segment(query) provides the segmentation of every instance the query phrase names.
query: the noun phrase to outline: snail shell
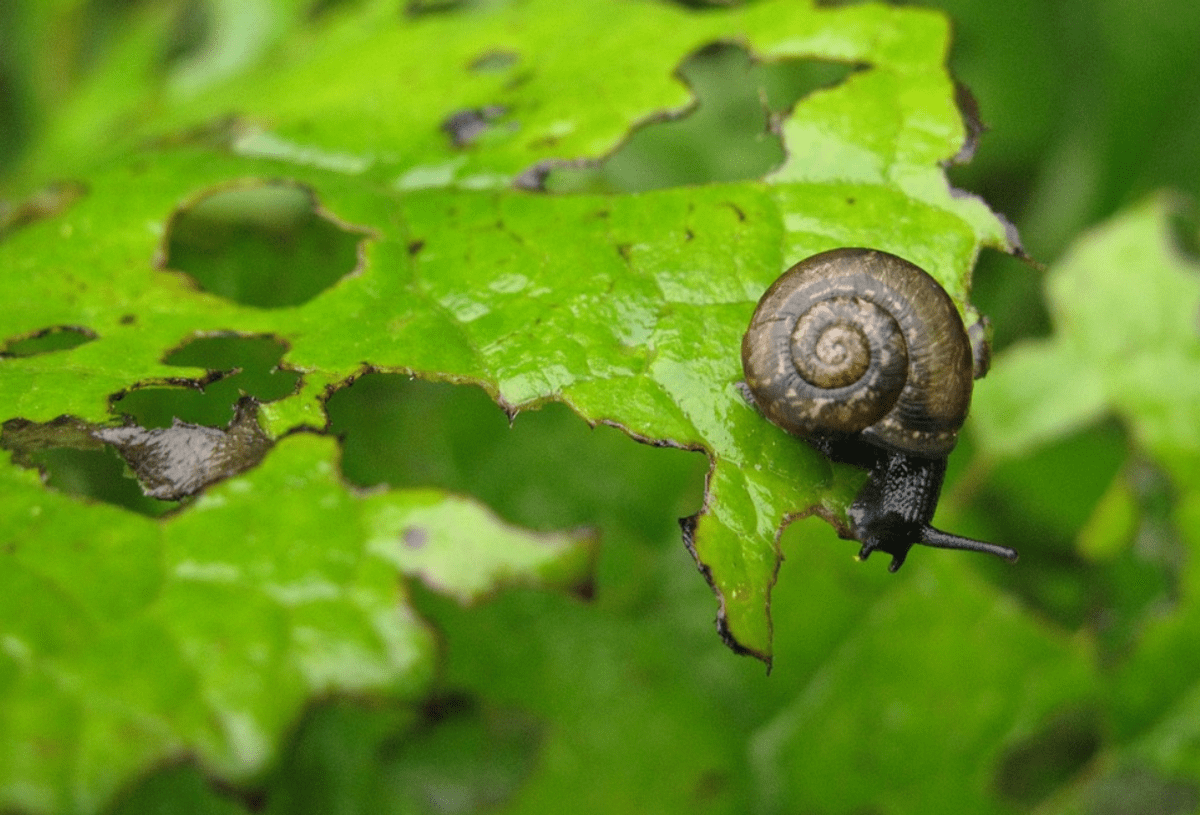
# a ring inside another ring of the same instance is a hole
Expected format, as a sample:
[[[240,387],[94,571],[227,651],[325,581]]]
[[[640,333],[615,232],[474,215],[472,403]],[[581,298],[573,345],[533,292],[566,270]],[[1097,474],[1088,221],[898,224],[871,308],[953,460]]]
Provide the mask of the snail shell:
[[[891,555],[890,571],[899,570],[913,544],[981,552],[1015,562],[1019,554],[1009,547],[958,536],[931,526],[950,453],[968,411],[974,374],[986,372],[986,326],[980,323],[980,348],[976,353],[952,299],[934,279],[909,261],[876,249],[846,248],[821,253],[794,265],[761,298],[741,346],[746,385],[757,407],[775,424],[810,441],[831,459],[868,469],[868,479],[847,511],[851,535],[861,541],[860,560],[879,550]]]
[[[932,458],[944,457],[953,449],[969,407],[975,357],[962,320],[951,298],[934,279],[914,264],[884,251],[845,247],[815,255],[791,267],[762,296],[741,347],[746,383],[757,405],[773,423],[798,436],[862,433],[863,439],[886,449]]]

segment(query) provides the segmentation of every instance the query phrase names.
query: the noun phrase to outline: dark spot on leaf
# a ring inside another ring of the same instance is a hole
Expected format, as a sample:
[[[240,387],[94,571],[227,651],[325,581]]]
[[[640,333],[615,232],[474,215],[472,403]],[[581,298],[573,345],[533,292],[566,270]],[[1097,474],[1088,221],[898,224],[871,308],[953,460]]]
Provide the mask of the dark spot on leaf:
[[[88,192],[86,185],[76,181],[59,181],[47,185],[23,200],[15,203],[8,203],[0,198],[0,241],[19,229],[41,220],[54,217],[63,213]]]
[[[689,242],[694,240],[695,236],[694,232],[689,228],[685,230],[685,242]]]
[[[170,219],[160,267],[188,274],[201,289],[246,305],[270,309],[305,303],[359,267],[359,244],[365,239],[365,230],[350,227],[319,207],[315,195],[307,188],[288,181],[242,183],[207,193],[179,209]]]
[[[725,202],[726,205],[732,209],[740,222],[746,222],[746,214],[738,205],[732,202]]]
[[[519,60],[519,55],[515,52],[500,50],[492,50],[484,53],[472,60],[468,66],[469,70],[476,72],[498,72],[506,70],[516,64]]]
[[[120,325],[131,325],[136,323],[137,319],[136,315],[132,314],[125,314],[119,320]]]
[[[0,357],[24,357],[72,349],[97,338],[97,334],[88,328],[77,326],[51,326],[24,336],[7,340],[0,351]]]
[[[535,192],[547,192],[547,183],[552,173],[558,170],[569,169],[585,170],[597,167],[600,161],[583,159],[570,161],[554,159],[549,159],[538,162],[524,170],[514,178],[513,183],[514,188]]]
[[[802,58],[764,62],[756,59],[740,44],[715,41],[683,60],[675,73],[692,91],[696,100],[685,109],[659,113],[636,125],[622,144],[604,158],[591,161],[558,162],[544,159],[518,176],[519,188],[553,192],[632,192],[721,181],[738,181],[760,178],[783,163],[785,154],[778,123],[805,95],[839,83],[851,74],[869,67],[863,64]]]
[[[616,246],[616,248],[621,257],[627,262],[629,261],[632,253],[632,245],[628,243],[621,243]]]
[[[407,245],[408,252],[410,256],[415,256],[421,252],[425,245],[425,240],[414,240]]]
[[[423,527],[411,526],[405,528],[402,532],[402,542],[405,547],[412,549],[419,549],[424,547],[427,543],[429,538],[429,531]]]
[[[484,107],[459,111],[450,115],[442,122],[440,129],[449,136],[454,147],[461,149],[473,145],[502,117],[509,111],[505,106],[490,105]]]
[[[208,373],[199,380],[180,379],[141,384],[110,397],[110,409],[145,428],[167,428],[177,420],[212,427],[224,427],[234,415],[235,406],[243,395],[253,396],[258,403],[273,401],[291,395],[299,386],[302,375],[279,366],[288,344],[271,335],[247,336],[229,333],[219,333],[190,338],[164,356],[163,363],[168,365],[204,369]],[[173,381],[176,387],[163,386]]]
[[[94,429],[92,436],[113,445],[134,471],[146,495],[156,498],[171,500],[193,495],[212,484],[240,473],[258,464],[273,444],[257,423],[257,403],[248,398],[240,401],[235,417],[225,430],[176,421],[168,428],[147,429],[137,426]]]
[[[1025,809],[1032,808],[1077,777],[1098,752],[1102,744],[1102,731],[1099,717],[1094,710],[1073,710],[1061,713],[1045,725],[1043,729],[1010,748],[1000,760],[994,782],[997,795],[1012,805]]]
[[[856,203],[856,199],[852,197],[847,197],[846,201],[848,205],[855,205]]]

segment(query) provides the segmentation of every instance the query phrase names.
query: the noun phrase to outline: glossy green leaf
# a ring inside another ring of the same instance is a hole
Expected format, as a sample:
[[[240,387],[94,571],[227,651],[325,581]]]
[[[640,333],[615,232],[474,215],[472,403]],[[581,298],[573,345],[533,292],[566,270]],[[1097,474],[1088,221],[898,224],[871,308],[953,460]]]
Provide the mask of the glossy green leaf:
[[[462,600],[515,580],[570,587],[587,578],[588,539],[515,533],[476,504],[430,491],[378,492],[361,497],[346,489],[335,474],[334,441],[301,434],[281,441],[257,469],[211,489],[186,511],[161,523],[103,505],[89,506],[43,489],[33,472],[7,467],[3,493],[5,646],[0,774],[7,804],[45,811],[93,810],[134,772],[166,757],[191,754],[227,778],[243,778],[260,771],[275,754],[278,741],[310,697],[333,691],[375,691],[412,699],[426,690],[433,666],[431,633],[406,605],[407,589],[395,579],[397,570]],[[470,560],[448,562],[436,555],[450,540],[472,540],[478,545]]]
[[[786,265],[816,251],[838,245],[870,245],[896,252],[932,271],[960,301],[981,245],[1007,246],[1003,226],[976,198],[952,195],[939,166],[956,154],[966,137],[941,60],[947,29],[936,14],[865,6],[834,10],[764,2],[729,15],[688,15],[667,6],[642,6],[618,17],[598,41],[583,21],[600,7],[580,3],[536,17],[528,7],[383,26],[375,35],[336,25],[307,51],[229,87],[217,85],[177,108],[177,116],[200,117],[226,109],[234,97],[257,99],[222,134],[230,149],[217,151],[197,145],[156,149],[89,177],[90,194],[64,215],[21,231],[2,247],[17,273],[46,261],[43,245],[54,237],[58,255],[84,245],[95,254],[99,284],[81,298],[64,299],[62,277],[39,275],[4,331],[21,335],[47,325],[82,324],[101,338],[67,353],[12,360],[2,394],[24,419],[69,413],[99,421],[109,393],[164,375],[161,352],[196,333],[221,330],[274,335],[289,345],[285,363],[308,374],[298,396],[266,407],[267,427],[278,434],[299,422],[318,424],[314,397],[364,364],[482,385],[509,409],[560,398],[591,422],[613,422],[640,439],[705,450],[713,461],[710,498],[693,537],[696,555],[713,579],[731,643],[769,660],[769,590],[779,560],[774,541],[784,518],[848,500],[848,490],[827,493],[827,464],[758,418],[737,392],[739,337],[758,296]],[[870,67],[799,102],[782,128],[790,156],[767,182],[672,189],[635,196],[551,196],[502,188],[545,157],[596,154],[645,114],[680,101],[669,70],[702,44],[737,33],[763,59],[817,56]],[[180,202],[207,200],[217,191],[283,176],[310,196],[320,220],[341,225],[361,241],[361,263],[330,288],[291,309],[250,309],[192,289],[178,274],[153,267],[154,257],[170,264],[170,220]],[[438,129],[447,115],[495,104],[509,110],[515,124],[463,151]],[[517,53],[507,71],[531,70],[534,78],[509,86],[493,73],[471,68],[483,54]],[[658,67],[629,45],[653,30]],[[360,82],[337,81],[352,44]],[[426,78],[430,92],[410,98],[414,84],[396,80],[406,71]],[[570,59],[572,37],[587,37],[589,60]],[[348,152],[368,159],[362,168],[325,160]],[[612,82],[597,106],[592,82]],[[269,150],[259,122],[272,122]],[[453,171],[431,176],[432,161]],[[431,89],[454,87],[453,101]]]
[[[1009,247],[1005,225],[979,200],[951,190],[942,171],[967,139],[943,63],[949,25],[935,12],[871,5],[831,8],[780,0],[701,15],[670,4],[538,1],[425,14],[384,2],[307,17],[308,4],[216,3],[210,49],[167,58],[157,47],[177,21],[153,4],[122,11],[124,26],[58,114],[58,125],[26,163],[27,179],[76,175],[83,190],[12,224],[0,245],[0,272],[11,285],[0,328],[6,350],[49,332],[91,337],[77,346],[0,359],[0,418],[44,423],[66,414],[87,425],[113,424],[151,391],[214,392],[240,375],[225,362],[201,364],[177,353],[212,337],[266,338],[285,350],[279,364],[300,377],[293,391],[237,380],[262,404],[257,415],[275,446],[259,468],[218,485],[162,523],[46,493],[31,472],[9,468],[7,537],[62,546],[97,528],[139,555],[104,562],[146,593],[125,601],[128,628],[98,612],[95,630],[72,627],[26,569],[6,568],[13,642],[31,642],[0,676],[14,703],[9,778],[31,780],[10,799],[36,807],[90,806],[150,761],[191,749],[224,777],[242,777],[264,765],[280,732],[312,693],[393,685],[430,667],[427,641],[399,664],[391,641],[368,648],[371,625],[345,564],[366,563],[376,590],[396,568],[466,602],[513,581],[576,588],[590,564],[582,543],[552,545],[502,531],[480,510],[439,493],[351,494],[335,480],[330,449],[295,430],[323,430],[328,395],[370,369],[480,386],[510,413],[558,399],[591,423],[616,425],[638,440],[705,452],[711,461],[707,495],[691,536],[692,549],[718,596],[722,632],[734,648],[771,660],[770,593],[781,561],[777,541],[784,523],[807,513],[842,516],[861,476],[830,464],[762,419],[740,396],[738,343],[757,298],[787,265],[838,245],[869,245],[906,256],[942,280],[969,320],[968,275],[982,246]],[[742,43],[754,60],[834,60],[863,69],[806,96],[786,115],[764,117],[763,138],[779,130],[786,159],[764,178],[629,194],[551,195],[537,189],[550,161],[600,158],[648,116],[682,113],[690,94],[671,74],[690,56],[716,41]],[[54,735],[94,761],[47,758],[30,747],[33,720],[83,727]],[[151,720],[115,763],[97,763],[123,713]],[[88,555],[70,552],[55,561],[67,596],[93,589]],[[61,652],[73,667],[74,695],[45,677]],[[72,533],[20,521],[45,503]],[[143,653],[160,660],[153,674],[130,676]],[[122,87],[131,70],[146,78],[148,89]],[[35,25],[63,24],[49,8]]]

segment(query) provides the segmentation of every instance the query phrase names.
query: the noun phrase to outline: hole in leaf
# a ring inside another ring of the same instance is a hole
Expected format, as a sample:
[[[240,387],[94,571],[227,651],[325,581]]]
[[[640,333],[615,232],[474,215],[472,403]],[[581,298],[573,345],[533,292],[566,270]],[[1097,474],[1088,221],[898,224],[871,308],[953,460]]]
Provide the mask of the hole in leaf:
[[[522,412],[512,422],[481,389],[441,383],[429,383],[394,374],[366,374],[333,394],[326,403],[330,431],[342,437],[342,469],[346,479],[360,486],[435,487],[478,497],[509,521],[532,528],[550,530],[597,524],[599,518],[660,540],[677,539],[676,518],[700,508],[707,458],[695,453],[632,443],[626,433],[601,425],[593,429],[561,403],[550,403],[535,411]]]
[[[247,336],[223,334],[193,338],[166,355],[162,361],[167,365],[202,368],[210,372],[210,377],[202,382],[172,387],[151,386],[139,387],[117,395],[111,400],[111,411],[128,417],[144,428],[163,428],[171,426],[174,420],[212,427],[223,427],[233,418],[236,404],[243,395],[250,395],[260,403],[276,400],[294,393],[301,378],[300,373],[277,368],[288,346],[274,336]]]
[[[1061,788],[1079,774],[1100,749],[1102,741],[1099,717],[1092,711],[1075,710],[1062,713],[1049,722],[1042,730],[1010,749],[1000,762],[995,779],[995,787],[999,796],[1010,803],[1024,808],[1034,806]]]
[[[676,74],[694,93],[696,102],[682,113],[666,114],[634,129],[625,142],[606,158],[590,166],[542,164],[524,172],[518,184],[551,192],[633,192],[685,185],[759,178],[780,165],[785,157],[782,141],[775,129],[777,120],[810,92],[836,84],[867,66],[812,59],[789,59],[758,63],[743,46],[727,43],[712,43],[683,61]]]
[[[247,305],[269,308],[292,306],[306,302],[358,267],[358,246],[365,235],[335,221],[320,209],[311,190],[289,182],[271,182],[240,186],[209,193],[173,214],[169,225],[163,267],[190,275],[201,289]]]
[[[68,350],[97,339],[97,334],[88,328],[76,326],[53,326],[23,337],[8,340],[0,351],[0,357],[23,357]]]
[[[158,517],[176,508],[179,501],[159,500],[145,495],[126,463],[112,446],[106,445],[101,450],[83,450],[64,448],[52,448],[33,454],[30,458],[31,464],[45,474],[46,485],[61,492],[111,504],[151,517]]]

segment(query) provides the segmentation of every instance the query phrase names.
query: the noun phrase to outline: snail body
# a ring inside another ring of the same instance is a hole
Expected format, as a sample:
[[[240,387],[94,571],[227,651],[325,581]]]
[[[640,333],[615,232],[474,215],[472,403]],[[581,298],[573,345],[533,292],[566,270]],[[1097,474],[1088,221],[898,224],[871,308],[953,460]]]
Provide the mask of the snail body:
[[[849,509],[852,533],[862,544],[860,559],[877,550],[892,554],[891,571],[899,569],[913,544],[986,552],[1014,562],[1018,554],[1012,549],[943,532],[929,525],[939,497],[947,461],[968,411],[977,357],[954,303],[937,281],[913,263],[883,251],[844,247],[815,255],[791,267],[763,294],[742,342],[742,358],[746,385],[756,406],[774,425],[808,440],[831,459],[868,469],[869,479]]]

